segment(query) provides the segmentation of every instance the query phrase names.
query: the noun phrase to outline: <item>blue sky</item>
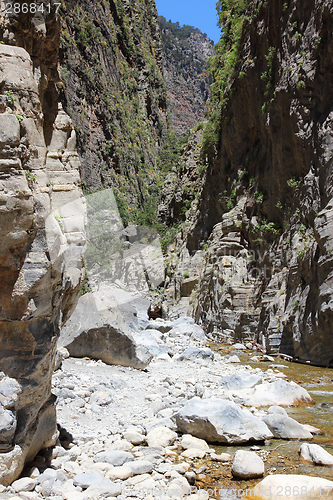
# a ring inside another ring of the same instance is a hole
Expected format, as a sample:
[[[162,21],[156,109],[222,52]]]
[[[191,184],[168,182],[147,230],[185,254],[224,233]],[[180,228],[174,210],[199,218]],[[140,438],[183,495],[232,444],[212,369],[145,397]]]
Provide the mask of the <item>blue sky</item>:
[[[221,32],[217,24],[216,0],[156,0],[158,14],[164,16],[167,21],[178,22],[182,25],[186,24],[198,28],[216,43],[219,40]]]

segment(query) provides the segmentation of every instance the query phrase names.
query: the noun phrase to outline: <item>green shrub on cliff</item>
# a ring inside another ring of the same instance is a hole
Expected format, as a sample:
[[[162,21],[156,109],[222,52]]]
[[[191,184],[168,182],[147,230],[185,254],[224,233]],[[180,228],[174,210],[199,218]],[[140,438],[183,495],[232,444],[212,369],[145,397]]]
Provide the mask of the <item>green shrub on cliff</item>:
[[[60,71],[64,81],[62,98],[64,109],[71,114],[76,132],[84,180],[88,191],[112,187],[116,195],[124,225],[134,221],[136,216],[142,220],[151,220],[154,213],[154,195],[151,191],[159,174],[157,167],[159,153],[162,148],[167,130],[166,117],[166,89],[159,57],[160,44],[154,3],[140,0],[126,4],[123,0],[87,2],[68,0],[62,3],[61,14],[61,24]]]

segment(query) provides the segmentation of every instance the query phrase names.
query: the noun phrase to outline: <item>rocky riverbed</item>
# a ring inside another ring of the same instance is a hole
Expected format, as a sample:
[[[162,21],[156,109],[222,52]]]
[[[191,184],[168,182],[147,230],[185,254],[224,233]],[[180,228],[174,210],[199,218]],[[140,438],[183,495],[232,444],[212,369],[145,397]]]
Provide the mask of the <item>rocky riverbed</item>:
[[[141,324],[141,330],[133,334],[136,345],[147,351],[152,359],[145,369],[140,370],[127,366],[110,366],[99,360],[66,358],[53,376],[53,391],[57,398],[57,411],[60,433],[57,446],[37,456],[20,478],[10,486],[1,488],[0,498],[70,500],[109,498],[151,500],[188,498],[192,500],[215,498],[236,499],[248,494],[261,493],[257,498],[274,498],[274,489],[281,487],[280,472],[296,472],[288,468],[289,461],[307,464],[307,475],[322,475],[318,485],[304,475],[291,476],[285,486],[285,496],[280,494],[275,498],[287,498],[290,487],[311,495],[294,498],[321,498],[318,493],[331,491],[333,483],[325,479],[329,474],[316,474],[315,463],[330,472],[333,456],[320,446],[312,444],[320,430],[297,422],[295,414],[297,408],[313,407],[314,401],[304,388],[289,379],[282,363],[249,349],[251,345],[224,346],[220,351],[209,348],[204,331],[187,316],[171,321],[159,319]],[[266,481],[277,480],[276,484],[265,484],[266,493],[252,488],[264,477]],[[271,458],[287,462],[285,470],[275,468]],[[287,416],[293,408],[293,418]]]

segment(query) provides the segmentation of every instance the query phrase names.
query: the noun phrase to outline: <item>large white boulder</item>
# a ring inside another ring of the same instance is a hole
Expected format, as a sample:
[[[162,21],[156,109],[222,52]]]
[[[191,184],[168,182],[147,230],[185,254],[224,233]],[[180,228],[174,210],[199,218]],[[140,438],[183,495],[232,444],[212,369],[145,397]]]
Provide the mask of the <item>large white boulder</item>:
[[[210,442],[233,443],[242,443],[250,441],[261,441],[267,438],[273,437],[273,435],[264,422],[254,416],[248,411],[229,401],[217,398],[200,399],[196,397],[185,403],[184,405],[172,418],[176,423],[178,431],[192,435]]]
[[[238,391],[234,391],[240,399],[243,404],[250,406],[269,406],[274,405],[289,406],[301,403],[308,403],[313,404],[313,400],[307,391],[294,382],[289,382],[281,379],[273,382],[263,382],[265,383],[255,385],[252,389],[241,389]]]
[[[191,346],[186,349],[185,350],[179,357],[178,359],[187,361],[190,360],[209,360],[213,361],[214,359],[214,353],[211,349],[207,348],[199,348]]]
[[[62,330],[58,343],[58,347],[66,347],[72,357],[89,357],[101,360],[107,364],[129,366],[139,369],[144,369],[152,359],[152,355],[144,344],[140,345],[139,334],[137,342],[127,325],[130,312],[125,314],[112,289],[104,288],[103,290],[87,293],[81,297],[73,314]],[[128,309],[131,304],[127,304]]]
[[[199,325],[187,323],[181,323],[178,325],[173,327],[167,334],[171,337],[177,338],[181,335],[186,336],[192,339],[197,340],[205,340],[206,336],[204,331]]]
[[[262,383],[262,377],[258,375],[254,374],[238,373],[227,375],[221,378],[220,383],[220,387],[225,391],[231,391],[233,392],[241,389],[248,388],[252,388],[261,383]]]
[[[300,448],[299,454],[303,459],[311,462],[317,465],[324,465],[333,466],[333,456],[325,450],[320,446],[316,444],[310,443],[303,443]]]
[[[273,434],[275,438],[288,439],[312,439],[312,435],[309,431],[305,429],[303,425],[288,416],[287,412],[282,408],[278,406],[273,406],[269,408],[268,413],[263,419],[267,426]]]

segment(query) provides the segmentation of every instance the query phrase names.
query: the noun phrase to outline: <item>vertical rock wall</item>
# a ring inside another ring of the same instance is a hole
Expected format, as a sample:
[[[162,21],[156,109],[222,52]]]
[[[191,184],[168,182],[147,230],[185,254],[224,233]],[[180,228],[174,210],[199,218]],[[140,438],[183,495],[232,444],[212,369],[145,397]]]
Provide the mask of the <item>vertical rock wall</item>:
[[[221,97],[221,113],[218,117],[219,139],[205,152],[208,165],[204,175],[199,199],[194,210],[188,212],[187,225],[179,242],[180,267],[200,252],[204,255],[196,278],[199,283],[192,297],[196,319],[206,324],[207,329],[225,338],[258,339],[268,345],[269,349],[277,349],[305,361],[327,365],[333,360],[333,238],[332,117],[333,75],[332,67],[333,47],[333,8],[331,2],[320,0],[297,0],[270,2],[250,1],[239,44],[239,58],[235,60],[232,80]],[[223,66],[216,78],[223,76]]]
[[[54,363],[55,347],[60,325],[69,316],[79,294],[83,272],[83,258],[85,247],[85,205],[80,186],[79,163],[75,142],[75,134],[70,120],[59,103],[57,88],[59,81],[56,68],[58,51],[59,25],[54,11],[47,15],[19,14],[6,17],[1,4],[0,32],[5,43],[0,45],[0,307],[0,482],[6,485],[19,475],[26,461],[33,457],[41,448],[54,444],[57,434],[54,401],[50,388]]]

